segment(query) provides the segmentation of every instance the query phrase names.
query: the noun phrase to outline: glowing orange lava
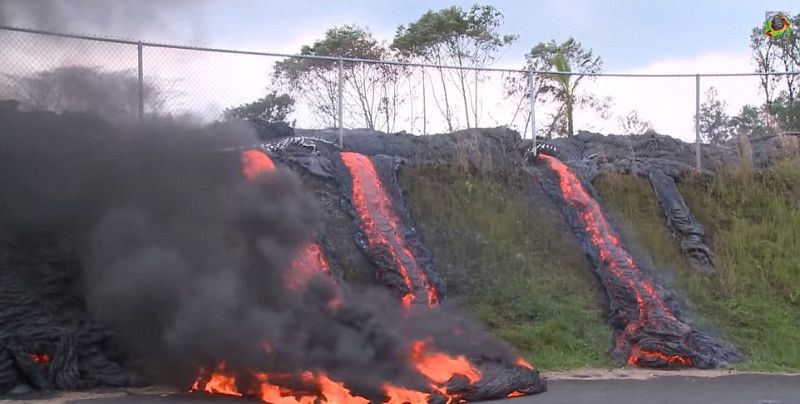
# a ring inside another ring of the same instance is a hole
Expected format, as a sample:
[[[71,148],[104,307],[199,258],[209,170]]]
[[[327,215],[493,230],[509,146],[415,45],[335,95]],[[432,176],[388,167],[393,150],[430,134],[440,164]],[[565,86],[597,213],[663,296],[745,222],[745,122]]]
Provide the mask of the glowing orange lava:
[[[296,290],[302,288],[313,275],[320,272],[330,273],[330,265],[319,244],[311,242],[304,247],[293,261],[292,270],[287,272],[287,277],[286,281],[289,288]],[[276,166],[270,157],[260,150],[250,149],[241,153],[242,173],[246,178],[251,179],[263,172],[271,172],[276,170]]]
[[[403,306],[408,307],[418,299],[424,299],[429,307],[433,307],[438,304],[439,298],[435,289],[430,283],[423,269],[419,264],[405,241],[399,219],[396,214],[390,197],[384,188],[372,162],[367,156],[353,152],[342,152],[341,157],[352,178],[352,200],[357,213],[362,222],[370,246],[383,245],[388,246],[392,261],[400,271],[408,291],[402,298]],[[417,281],[411,277],[412,271]]]
[[[637,302],[638,318],[636,322],[628,324],[624,332],[626,336],[649,321],[656,314],[660,314],[668,319],[677,320],[649,280],[641,277],[640,270],[613,231],[599,205],[585,189],[580,181],[564,163],[553,157],[543,154],[538,155],[559,176],[559,186],[565,202],[576,208],[580,220],[587,232],[592,243],[597,249],[600,260],[613,276],[628,287]],[[634,345],[631,349],[628,359],[629,364],[636,365],[642,355],[649,355],[648,359],[656,358],[657,353],[643,351]],[[658,354],[671,365],[691,366],[691,359],[687,357]],[[622,259],[628,271],[619,264]]]
[[[518,357],[515,363],[518,366],[526,368],[530,370],[532,370],[534,369],[533,365],[532,365],[523,358],[522,357]]]
[[[47,364],[50,362],[50,358],[48,354],[44,353],[40,354],[36,353],[31,353],[30,356],[33,361],[38,364],[42,365]]]
[[[237,389],[236,380],[235,376],[228,372],[226,368],[225,362],[220,362],[215,370],[207,381],[203,381],[205,371],[202,368],[200,374],[189,391],[204,391],[208,393],[238,396],[243,396]]]
[[[251,149],[243,152],[242,151],[241,158],[243,169],[243,174],[246,178],[251,179],[263,172],[268,171],[274,171],[276,167],[273,161],[264,153],[258,150]]]
[[[480,373],[463,355],[453,356],[431,350],[429,342],[425,341],[415,341],[412,345],[411,359],[419,372],[433,382],[441,385],[447,382],[455,375],[461,375],[467,377],[472,384],[482,378]]]
[[[385,394],[386,392],[387,400],[383,403],[388,404],[427,404],[430,394],[395,386],[388,384],[383,386]]]

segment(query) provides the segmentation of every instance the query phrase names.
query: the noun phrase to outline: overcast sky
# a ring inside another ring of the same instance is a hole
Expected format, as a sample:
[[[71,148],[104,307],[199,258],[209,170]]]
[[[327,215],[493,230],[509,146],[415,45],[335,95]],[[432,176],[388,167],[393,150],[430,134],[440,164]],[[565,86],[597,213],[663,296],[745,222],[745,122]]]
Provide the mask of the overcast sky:
[[[797,1],[745,0],[600,1],[596,0],[498,0],[490,2],[506,15],[502,31],[519,35],[519,40],[504,51],[496,66],[522,66],[523,55],[538,42],[553,39],[561,41],[572,35],[603,58],[606,72],[674,72],[687,73],[753,71],[748,44],[750,29],[763,23],[766,10],[779,10],[798,14],[800,5]],[[167,0],[155,1],[133,0],[0,0],[0,22],[13,25],[206,46],[296,53],[300,47],[322,36],[325,30],[335,25],[356,24],[368,27],[378,39],[391,40],[398,25],[412,21],[429,9],[438,9],[456,4],[468,8],[473,1],[406,0],[384,1],[350,0],[302,0],[280,1],[254,0]],[[684,138],[691,129],[694,81],[616,81],[608,79],[594,84],[595,90],[616,97],[615,109],[621,114],[630,109],[636,109],[660,129]],[[744,103],[758,103],[758,88],[752,81],[708,80],[703,86],[715,85],[734,110]],[[600,130],[613,128],[594,123],[586,128]]]

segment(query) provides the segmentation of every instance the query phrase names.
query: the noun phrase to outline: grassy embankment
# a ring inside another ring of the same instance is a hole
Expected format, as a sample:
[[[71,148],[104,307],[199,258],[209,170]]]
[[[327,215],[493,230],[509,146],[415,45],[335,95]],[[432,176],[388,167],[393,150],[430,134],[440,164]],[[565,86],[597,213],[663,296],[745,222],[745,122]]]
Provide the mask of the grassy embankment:
[[[611,366],[607,353],[611,343],[611,332],[603,317],[604,307],[598,285],[577,242],[563,225],[560,212],[533,204],[507,180],[481,175],[471,175],[452,166],[404,167],[400,178],[416,223],[436,259],[437,268],[448,282],[448,298],[460,300],[496,334],[518,348],[525,356],[542,369]]]
[[[726,169],[710,181],[698,177],[685,179],[679,187],[691,210],[706,228],[712,248],[716,255],[717,273],[707,277],[693,272],[673,241],[664,223],[663,215],[646,180],[630,176],[605,175],[597,181],[596,186],[612,216],[619,223],[626,240],[634,247],[649,252],[658,268],[674,268],[677,275],[677,287],[682,290],[699,318],[717,326],[745,356],[745,361],[736,367],[743,369],[773,371],[800,370],[800,162],[787,159],[762,172],[742,167]]]

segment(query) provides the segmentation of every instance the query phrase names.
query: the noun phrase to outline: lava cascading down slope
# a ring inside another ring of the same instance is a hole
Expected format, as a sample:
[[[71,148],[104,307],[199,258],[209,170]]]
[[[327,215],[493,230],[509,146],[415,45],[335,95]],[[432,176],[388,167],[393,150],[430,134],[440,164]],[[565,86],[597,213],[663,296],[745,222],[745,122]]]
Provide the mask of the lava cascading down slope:
[[[664,292],[646,277],[621,242],[617,233],[611,226],[598,203],[571,169],[557,158],[540,153],[539,157],[551,169],[556,178],[547,178],[543,183],[546,191],[562,203],[565,216],[571,227],[581,238],[585,252],[592,258],[598,275],[608,295],[611,311],[611,322],[617,332],[614,355],[625,360],[630,365],[646,367],[691,367],[708,368],[721,366],[738,360],[732,349],[724,347],[709,336],[694,329],[680,318],[663,297]]]
[[[418,259],[407,241],[406,236],[411,230],[403,225],[397,213],[390,194],[386,190],[370,158],[362,154],[354,152],[341,152],[341,159],[351,178],[351,201],[366,239],[365,250],[378,267],[379,274],[386,283],[402,293],[402,303],[407,307],[412,303],[423,303],[431,307],[436,306],[439,301],[439,293],[422,264]]]
[[[330,273],[330,265],[320,245],[315,242],[310,242],[300,251],[292,264],[292,270],[287,272],[287,286],[293,289],[301,288],[310,277],[317,273],[323,272]],[[251,179],[263,172],[275,171],[276,167],[271,158],[261,151],[254,149],[243,151],[241,156],[242,168],[242,173],[246,178]]]

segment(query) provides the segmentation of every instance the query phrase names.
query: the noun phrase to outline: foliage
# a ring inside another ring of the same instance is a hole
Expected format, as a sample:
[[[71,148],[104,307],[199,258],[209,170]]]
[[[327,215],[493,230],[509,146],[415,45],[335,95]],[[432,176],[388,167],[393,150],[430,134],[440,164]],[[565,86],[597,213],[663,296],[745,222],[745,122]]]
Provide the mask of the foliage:
[[[343,87],[345,111],[357,110],[364,125],[370,129],[376,129],[383,125],[382,129],[392,132],[398,109],[403,100],[399,93],[398,86],[402,78],[407,76],[406,68],[398,66],[345,62],[343,66]],[[331,127],[338,126],[338,61],[332,60],[297,58],[288,58],[275,64],[273,75],[289,91],[305,99],[321,116],[325,124]],[[367,29],[353,25],[330,28],[323,38],[301,48],[300,55],[321,56],[377,60],[391,59],[395,55],[382,44],[377,41]]]
[[[736,136],[755,137],[762,137],[770,132],[767,119],[763,110],[751,105],[744,105],[739,114],[730,118],[729,123],[732,128]]]
[[[289,94],[282,94],[278,95],[277,91],[273,91],[263,97],[255,101],[232,108],[226,109],[223,113],[224,119],[237,119],[246,120],[253,123],[256,127],[265,128],[271,123],[280,121],[285,122],[289,114],[293,113],[295,101]]]
[[[710,276],[699,275],[691,269],[664,225],[662,215],[648,183],[642,179],[618,175],[606,175],[597,182],[597,188],[606,206],[619,221],[625,239],[633,248],[651,252],[656,267],[662,270],[674,268],[678,277],[676,287],[684,290],[689,298],[691,308],[700,321],[720,328],[745,356],[745,362],[737,366],[742,369],[793,371],[800,370],[800,269],[796,254],[800,244],[800,161],[782,161],[762,172],[736,167],[724,169],[711,180],[698,176],[685,179],[679,186],[691,210],[705,226],[716,256],[717,272]]]
[[[652,124],[648,121],[642,119],[635,110],[631,110],[627,115],[623,116],[618,119],[623,134],[643,134],[654,131]]]
[[[512,43],[517,39],[517,35],[502,35],[499,31],[504,15],[491,5],[482,6],[475,4],[468,11],[456,6],[434,11],[428,11],[417,20],[406,25],[399,26],[391,47],[404,56],[439,65],[454,65],[476,67],[481,67],[494,60],[496,55],[501,48]],[[455,129],[455,117],[450,105],[447,78],[455,85],[461,96],[464,108],[465,125],[469,128],[478,125],[479,108],[477,86],[480,76],[479,72],[460,69],[439,69],[443,99],[443,105],[434,97],[450,131]],[[471,83],[475,84],[473,89]]]
[[[471,175],[453,166],[421,166],[403,168],[400,176],[401,184],[407,193],[414,220],[437,260],[437,268],[448,281],[448,298],[461,301],[496,334],[512,344],[541,369],[608,366],[610,362],[607,352],[612,340],[610,328],[603,321],[604,306],[601,289],[584,257],[579,243],[566,228],[559,214],[553,214],[554,206],[532,202],[514,185],[522,181],[534,181],[529,177],[515,178],[487,175]]]
[[[702,139],[710,142],[714,144],[725,141],[731,138],[733,133],[730,123],[730,119],[725,110],[728,104],[724,101],[719,99],[717,89],[712,87],[706,91],[706,99],[700,106],[699,125]]]
[[[57,112],[71,111],[78,112],[93,112],[107,119],[116,120],[134,119],[138,116],[139,94],[139,82],[135,71],[128,70],[112,71],[103,71],[96,67],[72,66],[62,66],[50,70],[38,72],[30,76],[14,77],[20,102],[27,108]],[[151,83],[143,82],[143,98],[145,110],[149,112],[157,112],[163,104],[162,93]]]
[[[591,94],[578,91],[578,87],[585,78],[593,78],[585,74],[592,74],[601,72],[603,63],[601,58],[595,55],[591,49],[585,49],[582,44],[571,37],[559,44],[555,40],[537,43],[526,56],[527,68],[536,71],[551,71],[563,74],[539,74],[535,76],[535,84],[537,92],[537,100],[546,100],[560,105],[557,110],[551,117],[551,122],[544,130],[548,138],[552,138],[553,134],[564,134],[571,137],[574,133],[574,111],[579,108],[589,108],[598,112],[603,116],[607,115],[611,99],[607,98],[599,99]],[[527,77],[520,76],[511,78],[507,83],[509,94],[525,97],[529,97]]]

